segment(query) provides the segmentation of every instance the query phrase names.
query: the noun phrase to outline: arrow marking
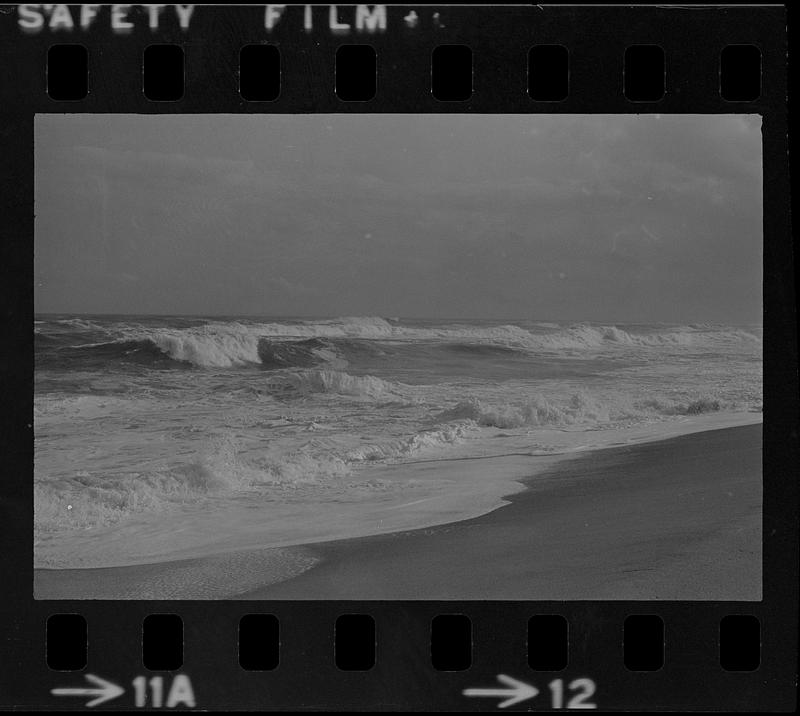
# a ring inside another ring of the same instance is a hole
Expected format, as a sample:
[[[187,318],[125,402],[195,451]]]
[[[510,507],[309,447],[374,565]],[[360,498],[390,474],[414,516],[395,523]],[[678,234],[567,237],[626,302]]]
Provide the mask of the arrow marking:
[[[51,694],[55,696],[88,696],[95,697],[86,703],[86,707],[92,707],[116,698],[124,693],[124,689],[121,687],[98,676],[90,674],[85,674],[86,680],[98,688],[55,688],[51,690]]]
[[[463,696],[474,697],[485,697],[504,698],[505,700],[499,703],[497,708],[504,708],[535,697],[540,692],[536,688],[526,683],[520,681],[504,674],[499,674],[497,677],[498,681],[511,688],[501,689],[503,688],[468,688],[463,691]]]

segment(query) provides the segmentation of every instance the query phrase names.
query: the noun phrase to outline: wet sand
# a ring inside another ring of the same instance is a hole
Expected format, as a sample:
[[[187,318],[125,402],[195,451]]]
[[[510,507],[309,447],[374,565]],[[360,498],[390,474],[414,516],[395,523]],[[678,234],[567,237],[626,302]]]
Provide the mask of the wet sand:
[[[272,548],[268,549],[246,550],[197,558],[131,566],[82,569],[34,569],[34,595],[36,599],[59,599],[150,600],[167,599],[216,600],[229,598],[235,593],[287,579],[311,567],[318,558],[303,548]]]
[[[756,600],[761,599],[761,424],[693,433],[660,441],[590,452],[560,462],[525,481],[527,489],[507,497],[509,504],[476,518],[420,529],[278,549],[257,549],[167,563],[98,569],[35,570],[35,596],[40,599],[77,598],[102,599],[474,599],[557,600],[633,599]]]

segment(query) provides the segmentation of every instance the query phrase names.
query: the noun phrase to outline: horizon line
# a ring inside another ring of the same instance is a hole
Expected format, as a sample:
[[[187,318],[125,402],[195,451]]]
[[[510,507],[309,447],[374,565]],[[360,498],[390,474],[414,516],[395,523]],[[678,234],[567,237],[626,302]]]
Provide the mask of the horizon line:
[[[689,320],[658,321],[607,319],[568,318],[495,317],[489,318],[441,316],[406,316],[398,315],[392,316],[372,313],[307,314],[227,313],[129,313],[107,312],[70,312],[34,311],[33,316],[78,316],[127,317],[154,318],[194,318],[198,319],[243,318],[310,320],[333,320],[347,318],[378,318],[388,321],[494,321],[502,322],[511,321],[565,323],[635,324],[690,325],[705,324],[755,326],[763,326],[763,321],[738,323],[727,321],[694,319]]]

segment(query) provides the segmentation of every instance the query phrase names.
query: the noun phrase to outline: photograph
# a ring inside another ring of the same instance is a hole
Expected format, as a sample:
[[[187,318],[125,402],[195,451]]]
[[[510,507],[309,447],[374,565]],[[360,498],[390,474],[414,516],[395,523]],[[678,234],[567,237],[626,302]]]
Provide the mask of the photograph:
[[[33,591],[35,599],[193,600],[762,600],[763,193],[761,116],[754,114],[463,114],[35,114],[34,200]]]

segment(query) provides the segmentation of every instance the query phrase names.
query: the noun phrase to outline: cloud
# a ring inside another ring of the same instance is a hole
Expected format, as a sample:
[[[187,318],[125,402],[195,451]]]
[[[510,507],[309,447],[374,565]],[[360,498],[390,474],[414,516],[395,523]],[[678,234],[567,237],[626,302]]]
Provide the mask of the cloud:
[[[72,155],[72,161],[76,166],[93,173],[103,173],[110,177],[140,181],[156,181],[165,180],[190,186],[216,182],[238,183],[253,176],[254,164],[251,159],[246,161],[207,157],[193,157],[177,153],[163,153],[150,151],[116,150],[93,146],[75,146],[63,151]]]
[[[36,272],[49,278],[36,300],[64,310],[107,310],[112,279],[119,285],[113,309],[123,311],[324,314],[336,312],[446,315],[631,320],[729,320],[760,315],[761,185],[760,117],[727,115],[380,115],[216,116],[53,115],[36,117]]]

